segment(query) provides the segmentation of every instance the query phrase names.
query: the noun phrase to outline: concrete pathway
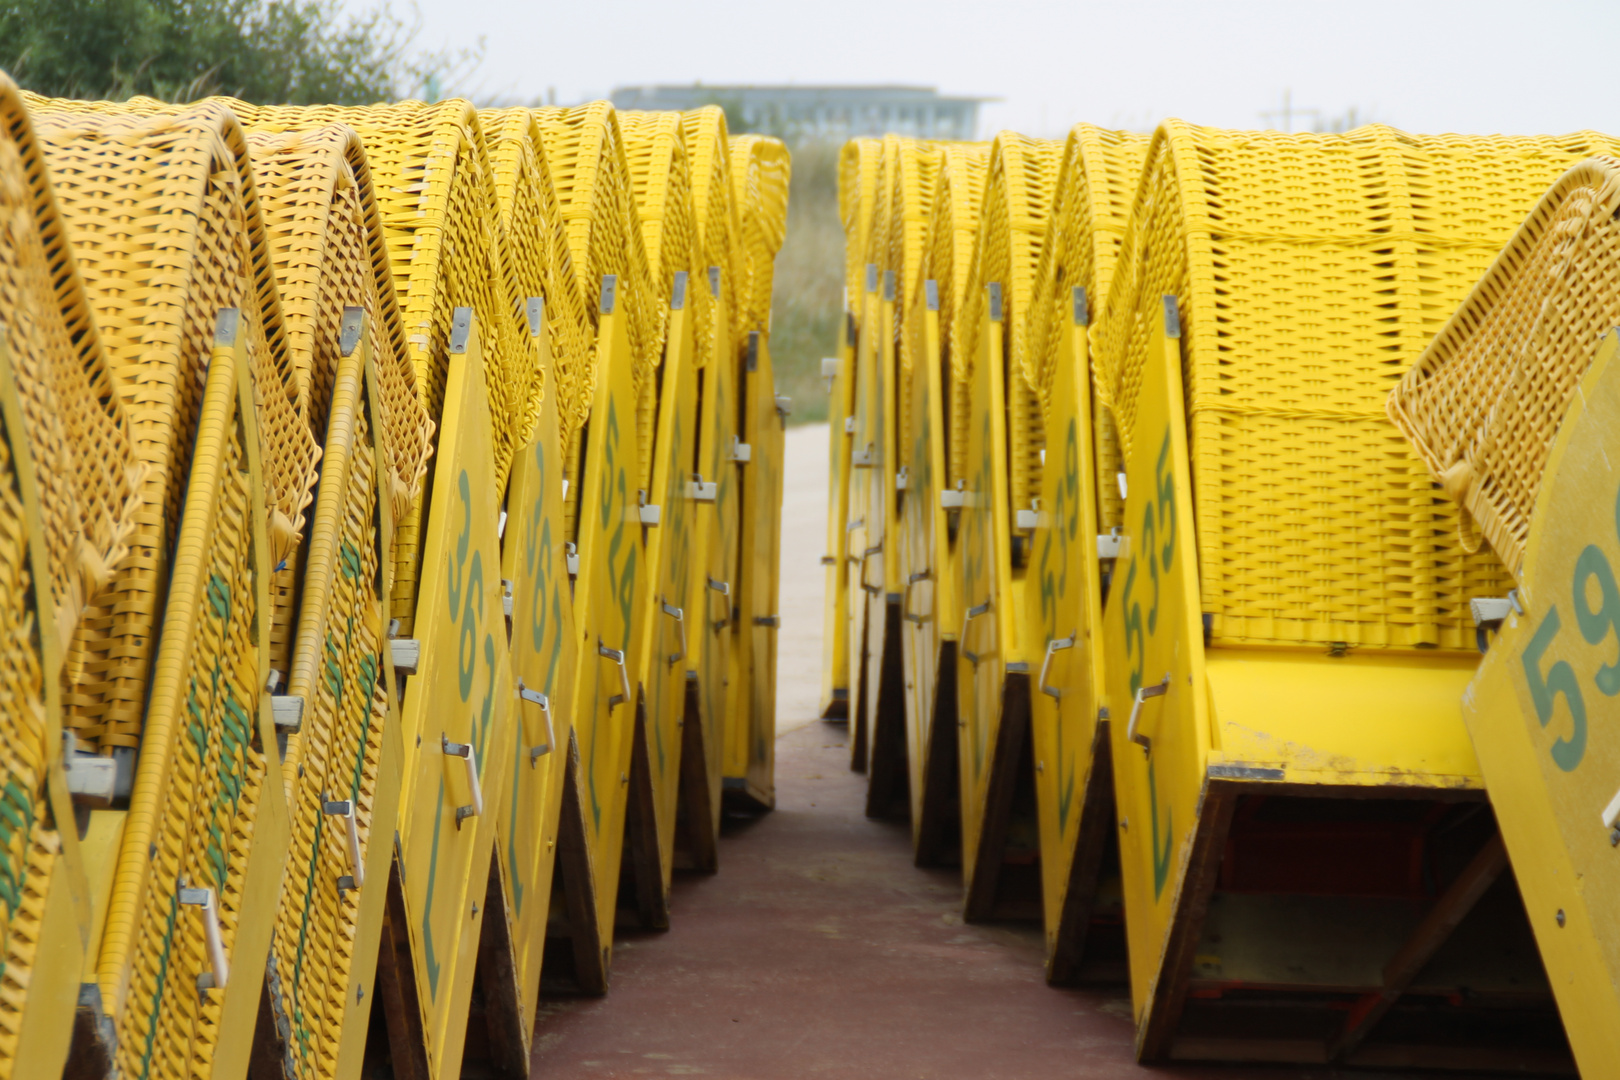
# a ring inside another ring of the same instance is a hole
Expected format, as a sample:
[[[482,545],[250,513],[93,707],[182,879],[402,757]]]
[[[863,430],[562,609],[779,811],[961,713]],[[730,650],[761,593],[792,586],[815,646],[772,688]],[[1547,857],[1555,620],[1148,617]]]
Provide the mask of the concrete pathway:
[[[757,819],[728,821],[718,875],[677,878],[669,932],[619,937],[606,998],[552,999],[542,1002],[531,1074],[535,1079],[690,1075],[751,1080],[840,1078],[886,1080],[1107,1080],[1157,1075],[1228,1080],[1330,1076],[1326,1070],[1145,1070],[1135,1065],[1128,991],[1056,990],[1043,984],[1041,930],[1034,924],[963,925],[959,874],[913,867],[908,827],[864,818],[864,778],[850,772],[845,728],[818,721],[823,575],[819,560],[825,544],[827,426],[813,425],[789,430],[783,531],[776,810]]]
[[[829,457],[829,429],[826,423],[793,427],[786,432],[779,608],[782,615],[777,674],[777,730],[780,735],[817,719],[823,657],[822,631],[825,570],[820,561],[827,548]]]

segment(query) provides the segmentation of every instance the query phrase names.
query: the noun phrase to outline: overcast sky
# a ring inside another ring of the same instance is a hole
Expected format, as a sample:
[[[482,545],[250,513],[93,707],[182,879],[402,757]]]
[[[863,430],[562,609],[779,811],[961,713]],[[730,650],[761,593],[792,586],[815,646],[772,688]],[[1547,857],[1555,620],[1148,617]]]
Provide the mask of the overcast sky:
[[[1222,127],[1284,126],[1276,111],[1289,90],[1295,107],[1337,118],[1348,111],[1416,131],[1535,133],[1591,128],[1620,133],[1620,0],[1547,0],[1524,2],[1427,0],[1156,2],[823,0],[790,5],[769,0],[571,0],[421,0],[421,45],[459,47],[484,39],[484,63],[461,90],[483,97],[533,99],[554,91],[559,103],[606,96],[615,85],[646,83],[899,83],[937,86],[942,92],[999,97],[981,113],[982,136],[1007,126],[1035,135],[1056,135],[1078,120],[1146,130],[1167,114]],[[1308,130],[1312,117],[1300,114],[1292,126]]]

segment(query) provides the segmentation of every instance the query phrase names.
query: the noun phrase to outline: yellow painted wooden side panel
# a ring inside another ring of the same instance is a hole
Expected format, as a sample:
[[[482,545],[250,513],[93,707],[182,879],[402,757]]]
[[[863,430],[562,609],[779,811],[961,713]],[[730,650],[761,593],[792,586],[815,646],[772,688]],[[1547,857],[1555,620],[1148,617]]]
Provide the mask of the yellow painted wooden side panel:
[[[849,689],[850,742],[856,744],[857,725],[865,723],[865,714],[860,712],[868,646],[868,606],[874,589],[881,593],[881,576],[873,576],[868,566],[878,541],[872,538],[883,526],[870,521],[875,470],[871,464],[881,452],[881,415],[875,400],[877,390],[876,371],[880,333],[877,326],[880,306],[876,265],[867,265],[867,290],[861,295],[861,331],[857,344],[854,396],[852,404],[851,461],[847,503],[845,588],[847,603],[845,638]]]
[[[459,1075],[488,875],[513,745],[510,728],[515,687],[505,633],[498,536],[498,506],[483,355],[475,324],[465,354],[451,356],[416,612],[421,651],[417,673],[407,680],[402,731],[406,737],[408,786],[403,805],[401,876],[430,1067],[434,1077]],[[472,745],[484,810],[477,814],[466,758],[446,754],[446,744]]]
[[[270,1004],[276,1024],[285,1024],[284,1064],[295,1077],[358,1077],[362,1066],[398,816],[402,748],[396,683],[386,640],[393,570],[386,437],[370,336],[362,320],[356,349],[339,359],[307,556],[287,691],[306,701],[299,731],[289,734],[281,775],[289,795],[292,836],[273,942],[277,996]],[[361,863],[354,868],[345,817],[325,813],[327,801],[351,803]]]
[[[1001,709],[1002,690],[1014,638],[1014,625],[1010,603],[1010,542],[1007,506],[1007,447],[1001,322],[984,320],[972,377],[973,410],[968,422],[967,479],[959,525],[958,558],[963,615],[958,652],[958,702],[961,724],[959,745],[964,881],[969,887],[980,835]]]
[[[845,311],[838,355],[838,370],[830,389],[829,420],[829,511],[825,569],[823,663],[820,715],[825,717],[849,706],[848,652],[846,639],[849,597],[845,589],[846,575],[850,465],[852,440],[844,425],[852,413],[856,355],[855,322],[853,313]]]
[[[753,370],[746,372],[748,391],[748,440],[753,461],[743,468],[751,475],[752,487],[748,516],[755,524],[749,547],[750,573],[745,588],[744,627],[751,638],[749,682],[750,689],[744,745],[746,764],[743,776],[746,793],[759,804],[775,806],[774,763],[777,646],[780,620],[779,597],[779,566],[785,435],[784,416],[777,408],[773,367],[766,333],[759,333],[753,351]]]
[[[650,501],[660,507],[660,525],[645,530],[647,566],[654,579],[643,631],[642,676],[648,747],[663,888],[668,891],[672,875],[685,706],[689,639],[700,632],[701,582],[701,567],[693,566],[699,504],[687,496],[698,438],[697,373],[693,365],[694,338],[688,309],[683,306],[669,313]]]
[[[751,332],[743,338],[743,346],[735,360],[736,383],[739,411],[737,435],[740,444],[750,446],[748,462],[735,461],[728,467],[735,477],[738,493],[738,513],[736,569],[731,602],[733,637],[727,692],[727,708],[723,726],[724,760],[723,784],[727,790],[746,790],[749,765],[755,673],[755,643],[751,616],[757,580],[754,551],[761,524],[757,510],[759,473],[752,458],[751,432],[754,425],[754,388],[757,381],[748,369],[758,340]]]
[[[1523,614],[1509,616],[1463,699],[1463,711],[1577,1063],[1585,1077],[1620,1076],[1620,850],[1615,845],[1616,788],[1620,788],[1620,734],[1615,725],[1620,668],[1615,659],[1615,637],[1620,634],[1620,594],[1614,571],[1620,564],[1620,372],[1614,332],[1607,336],[1562,421],[1536,503],[1519,591]]]
[[[644,567],[636,479],[639,457],[636,441],[636,410],[629,349],[622,314],[604,314],[598,329],[597,389],[591,412],[579,514],[579,571],[574,595],[576,630],[580,637],[574,730],[578,739],[583,782],[582,807],[594,869],[600,939],[611,942],[624,835],[629,766],[634,732],[640,624],[644,616],[647,571]],[[622,663],[607,652],[622,653]]]
[[[696,574],[689,603],[694,617],[688,629],[688,646],[695,656],[687,668],[697,679],[712,814],[711,829],[718,834],[724,759],[723,739],[731,674],[733,639],[731,608],[737,568],[736,556],[739,498],[737,467],[728,460],[737,417],[735,373],[728,340],[706,364],[702,376],[698,457],[700,482],[714,484],[714,499],[699,504],[695,528]],[[726,325],[721,297],[716,297],[716,318]]]
[[[1121,552],[1116,562],[1104,617],[1105,666],[1122,874],[1134,1009],[1140,1031],[1159,977],[1172,916],[1183,883],[1205,775],[1209,735],[1195,543],[1180,370],[1179,340],[1167,337],[1163,323],[1155,325],[1143,371],[1135,443],[1125,463],[1127,490]],[[1167,693],[1143,701],[1139,717],[1140,735],[1151,740],[1151,753],[1128,738],[1130,715],[1137,690],[1159,686],[1166,679]]]
[[[546,348],[546,391],[532,441],[515,455],[507,500],[508,516],[502,551],[502,577],[512,583],[511,656],[513,675],[522,687],[545,696],[545,707],[520,695],[512,704],[516,715],[511,727],[512,754],[503,801],[497,813],[497,854],[508,915],[522,1031],[531,1034],[538,997],[573,708],[578,649],[565,552],[566,528],[562,498],[563,461],[558,434],[558,406],[551,354]]]
[[[907,471],[907,488],[901,499],[901,543],[900,588],[902,599],[901,637],[905,680],[908,777],[914,845],[918,838],[927,772],[927,754],[934,718],[935,693],[941,673],[939,651],[945,637],[955,638],[958,615],[952,600],[954,594],[946,511],[941,507],[940,494],[946,484],[943,407],[940,365],[940,330],[938,309],[928,310],[920,292],[915,317],[923,320],[923,354],[914,364],[907,389],[916,434],[909,447],[901,448]],[[955,670],[944,673],[946,678],[956,678]]]
[[[1483,786],[1473,748],[1454,707],[1478,664],[1467,656],[1414,656],[1355,650],[1338,657],[1315,651],[1216,648],[1204,651],[1212,732],[1211,762],[1280,770],[1288,782],[1353,786],[1395,785],[1477,789]]]
[[[866,440],[873,445],[878,460],[868,471],[867,546],[873,553],[863,569],[863,585],[867,586],[867,651],[865,675],[866,699],[867,754],[870,758],[879,707],[879,689],[885,649],[900,644],[886,640],[890,597],[899,598],[899,523],[895,484],[899,455],[897,451],[898,407],[894,330],[896,318],[894,271],[883,271],[876,329],[878,337],[872,355],[872,404]]]
[[[1029,572],[1032,577],[1027,612],[1030,655],[1035,664],[1031,690],[1031,733],[1034,752],[1046,936],[1049,953],[1056,940],[1072,865],[1086,791],[1095,765],[1091,755],[1103,686],[1101,593],[1097,543],[1087,329],[1070,321],[1063,329],[1049,387],[1038,520]]]

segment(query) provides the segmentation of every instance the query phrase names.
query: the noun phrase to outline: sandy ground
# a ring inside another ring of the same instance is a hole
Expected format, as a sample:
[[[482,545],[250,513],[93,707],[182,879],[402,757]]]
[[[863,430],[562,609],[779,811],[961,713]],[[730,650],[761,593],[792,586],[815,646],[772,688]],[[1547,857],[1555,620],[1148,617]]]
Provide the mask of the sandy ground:
[[[785,440],[779,610],[783,619],[778,654],[776,721],[779,736],[818,719],[823,624],[824,570],[820,562],[827,542],[829,427],[824,423],[789,428]]]

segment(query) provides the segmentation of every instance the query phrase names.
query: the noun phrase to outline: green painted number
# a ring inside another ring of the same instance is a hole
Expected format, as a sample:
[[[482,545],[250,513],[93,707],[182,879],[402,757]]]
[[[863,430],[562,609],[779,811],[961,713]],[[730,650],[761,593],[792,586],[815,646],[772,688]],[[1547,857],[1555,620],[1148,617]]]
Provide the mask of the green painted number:
[[[1553,664],[1544,679],[1541,670],[1542,658],[1561,628],[1560,616],[1556,606],[1549,609],[1522,656],[1522,663],[1539,723],[1544,729],[1552,721],[1557,695],[1564,694],[1572,722],[1572,732],[1568,738],[1560,737],[1551,750],[1553,761],[1564,771],[1571,771],[1578,766],[1584,754],[1586,739],[1586,712],[1583,698],[1574,671],[1567,661],[1560,660]]]

